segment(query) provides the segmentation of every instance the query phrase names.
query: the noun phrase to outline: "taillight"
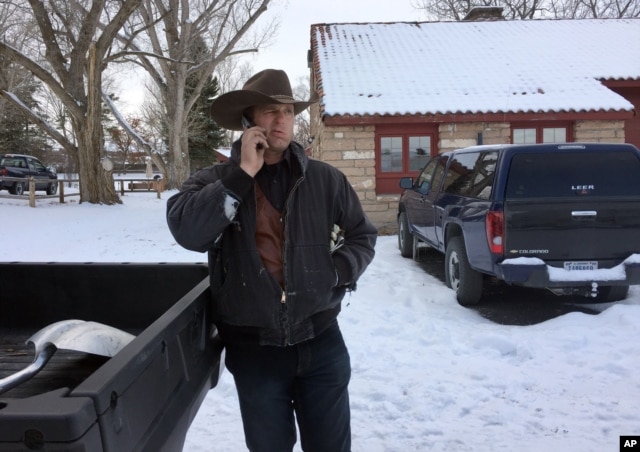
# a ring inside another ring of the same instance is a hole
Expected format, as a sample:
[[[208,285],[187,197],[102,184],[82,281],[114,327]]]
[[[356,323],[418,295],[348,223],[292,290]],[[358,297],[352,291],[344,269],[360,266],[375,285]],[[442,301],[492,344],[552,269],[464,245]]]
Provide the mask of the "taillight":
[[[489,211],[486,217],[486,232],[489,246],[491,253],[503,255],[504,247],[504,215],[502,211]]]
[[[1,170],[0,168],[0,176],[7,176],[8,174],[8,170],[6,168],[2,168]]]

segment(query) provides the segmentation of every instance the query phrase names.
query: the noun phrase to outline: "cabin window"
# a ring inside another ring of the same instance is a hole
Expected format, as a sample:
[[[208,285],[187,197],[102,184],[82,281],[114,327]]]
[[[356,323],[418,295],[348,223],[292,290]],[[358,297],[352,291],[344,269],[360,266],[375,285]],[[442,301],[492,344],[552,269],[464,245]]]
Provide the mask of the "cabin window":
[[[563,143],[571,141],[570,136],[571,129],[570,124],[538,124],[534,125],[528,124],[512,124],[512,144],[519,144],[552,143]]]
[[[396,125],[384,125],[376,127],[376,193],[383,194],[401,193],[398,182],[401,177],[409,176],[415,178],[424,167],[431,157],[437,154],[435,147],[436,142],[436,126]]]

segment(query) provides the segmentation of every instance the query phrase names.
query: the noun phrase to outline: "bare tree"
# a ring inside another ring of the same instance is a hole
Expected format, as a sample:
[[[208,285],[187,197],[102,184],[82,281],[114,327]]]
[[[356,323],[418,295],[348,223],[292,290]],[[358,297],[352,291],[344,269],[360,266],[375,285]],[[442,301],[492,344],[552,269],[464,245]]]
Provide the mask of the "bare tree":
[[[556,18],[574,18],[578,19],[591,18],[635,18],[640,17],[640,0],[610,0],[606,1],[602,0],[549,0],[549,10],[552,16]]]
[[[415,0],[413,5],[415,9],[422,11],[429,20],[452,20],[459,21],[463,19],[466,14],[472,7],[471,0]]]
[[[222,61],[216,66],[215,73],[218,79],[219,90],[220,94],[240,89],[245,81],[249,79],[253,73],[253,69],[250,63],[243,61],[236,57],[228,57]],[[230,147],[238,133],[226,129],[225,134],[226,145]]]
[[[295,117],[294,130],[294,140],[306,148],[310,146],[314,138],[311,136],[310,117],[309,111],[306,110]],[[310,95],[309,78],[301,76],[296,80],[296,84],[293,90],[294,97],[300,99],[309,99]]]
[[[178,188],[189,175],[188,115],[217,66],[228,57],[242,53],[255,51],[266,44],[275,31],[275,23],[267,24],[263,29],[250,33],[259,18],[266,10],[270,0],[143,0],[139,13],[125,28],[122,39],[135,54],[136,62],[148,72],[160,95],[168,134],[168,179],[166,184],[167,188]],[[206,55],[197,57],[192,50],[198,40],[205,42],[209,49]],[[188,78],[194,82],[187,94],[186,87]],[[141,33],[139,22],[145,24]],[[143,33],[147,39],[142,39]]]
[[[503,7],[503,16],[507,19],[530,19],[545,18],[564,19],[640,17],[640,0],[415,0],[413,6],[417,9],[423,11],[428,19],[445,20],[454,20],[458,21],[464,19],[468,12],[475,7],[498,6]]]
[[[79,173],[81,202],[112,204],[121,202],[114,188],[112,174],[102,168],[101,159],[103,152],[104,133],[102,125],[102,75],[109,57],[113,40],[127,19],[139,6],[142,0],[123,0],[119,2],[109,2],[108,6],[114,10],[108,10],[106,0],[86,0],[85,7],[78,7],[78,3],[59,0],[28,0],[32,16],[37,25],[38,34],[41,40],[32,52],[24,51],[12,45],[4,39],[0,40],[0,55],[27,69],[43,82],[66,107],[76,144],[59,132],[56,127],[23,104],[4,87],[0,87],[0,95],[18,108],[23,114],[42,128],[75,159]],[[44,62],[39,59],[39,45],[44,50]]]
[[[240,89],[244,82],[250,78],[253,74],[253,68],[250,63],[243,61],[236,57],[229,57],[222,61],[216,66],[215,75],[217,76],[220,93],[224,93],[235,90]]]
[[[115,159],[119,167],[117,172],[127,173],[127,164],[131,163],[138,164],[146,162],[146,153],[140,150],[137,142],[132,135],[122,128],[118,126],[113,126],[106,129],[111,142],[115,148]],[[125,119],[129,126],[138,133],[143,139],[149,141],[146,135],[146,131],[142,130],[143,122],[142,118],[137,116],[130,116]]]
[[[508,19],[532,19],[541,13],[541,2],[545,0],[417,0],[416,4],[416,8],[424,11],[428,17],[440,20],[454,20],[459,21],[464,19],[470,10],[476,7],[483,7],[498,6],[503,7],[503,16]]]

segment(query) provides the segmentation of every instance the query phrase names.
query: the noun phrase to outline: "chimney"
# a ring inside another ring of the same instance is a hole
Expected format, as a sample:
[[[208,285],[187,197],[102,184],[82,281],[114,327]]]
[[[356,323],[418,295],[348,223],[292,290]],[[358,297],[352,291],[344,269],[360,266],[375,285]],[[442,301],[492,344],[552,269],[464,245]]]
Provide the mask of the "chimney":
[[[503,7],[497,6],[477,6],[469,10],[467,14],[463,19],[463,21],[489,21],[504,20],[502,15],[503,11]]]

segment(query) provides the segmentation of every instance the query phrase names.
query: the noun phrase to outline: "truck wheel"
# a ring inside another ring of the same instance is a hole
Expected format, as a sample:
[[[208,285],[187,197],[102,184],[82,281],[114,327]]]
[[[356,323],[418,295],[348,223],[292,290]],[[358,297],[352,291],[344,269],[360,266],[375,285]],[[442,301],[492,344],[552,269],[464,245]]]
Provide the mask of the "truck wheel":
[[[12,194],[19,195],[23,195],[24,193],[24,184],[20,182],[16,182],[10,190],[11,195]]]
[[[49,195],[55,195],[57,192],[58,184],[56,183],[52,183],[54,184],[50,184],[47,186],[46,193]]]
[[[594,299],[598,302],[606,303],[618,301],[623,300],[628,296],[629,286],[624,285],[622,286],[606,286],[600,287],[597,297]]]
[[[447,286],[453,289],[456,293],[457,299],[460,305],[465,306],[475,305],[479,303],[482,294],[483,282],[483,275],[471,268],[467,257],[465,244],[462,237],[453,237],[449,242],[446,249],[445,258],[445,277]]]
[[[408,223],[405,212],[401,212],[398,217],[398,246],[402,257],[413,257],[413,237],[409,230]]]

